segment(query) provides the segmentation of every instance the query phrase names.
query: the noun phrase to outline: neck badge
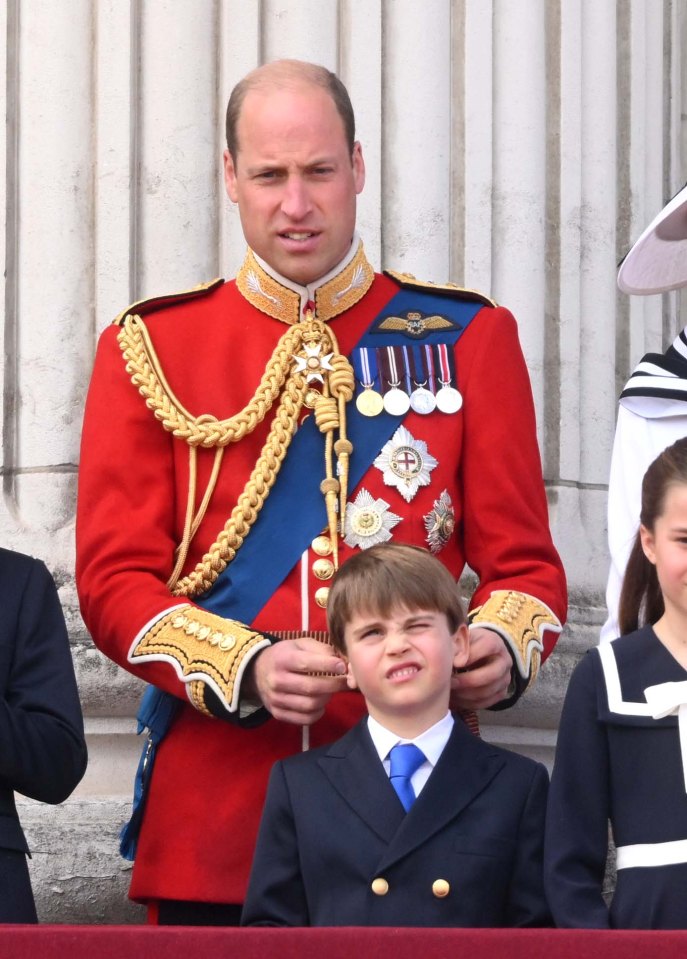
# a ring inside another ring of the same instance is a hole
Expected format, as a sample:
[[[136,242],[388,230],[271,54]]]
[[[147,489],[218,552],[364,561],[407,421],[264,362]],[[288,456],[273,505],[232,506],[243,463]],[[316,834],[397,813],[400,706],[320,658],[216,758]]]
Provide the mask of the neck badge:
[[[388,503],[381,499],[375,499],[366,489],[361,489],[354,501],[347,504],[347,509],[345,518],[344,541],[348,546],[364,549],[389,541],[391,537],[391,530],[401,521],[401,517],[390,511]]]
[[[384,483],[397,489],[406,502],[410,502],[416,494],[420,486],[428,486],[430,482],[430,473],[438,465],[438,461],[428,452],[426,443],[421,440],[416,440],[404,426],[400,426],[389,441],[384,446],[374,462],[374,466],[382,472]]]

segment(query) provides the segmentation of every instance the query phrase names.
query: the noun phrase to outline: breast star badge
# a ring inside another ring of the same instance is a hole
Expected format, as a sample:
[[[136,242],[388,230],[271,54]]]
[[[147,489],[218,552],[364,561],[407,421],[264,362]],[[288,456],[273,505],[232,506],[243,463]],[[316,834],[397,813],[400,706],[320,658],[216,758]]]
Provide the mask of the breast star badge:
[[[305,374],[307,384],[316,381],[324,383],[324,372],[334,370],[330,362],[333,353],[321,355],[322,344],[318,344],[314,345],[304,344],[303,348],[304,354],[292,355],[295,362],[295,372]]]
[[[391,531],[402,519],[389,510],[389,504],[380,499],[375,499],[366,489],[361,489],[354,502],[349,502],[346,509],[344,542],[349,546],[364,549],[386,542],[391,539]]]
[[[432,553],[439,553],[448,542],[455,529],[455,514],[450,496],[445,489],[434,503],[432,510],[423,517],[427,535],[427,542]]]
[[[396,487],[406,502],[410,502],[416,494],[420,486],[427,486],[430,482],[430,473],[438,464],[437,460],[428,452],[426,443],[421,440],[416,440],[405,427],[400,426],[375,459],[374,464],[382,473],[385,485]]]

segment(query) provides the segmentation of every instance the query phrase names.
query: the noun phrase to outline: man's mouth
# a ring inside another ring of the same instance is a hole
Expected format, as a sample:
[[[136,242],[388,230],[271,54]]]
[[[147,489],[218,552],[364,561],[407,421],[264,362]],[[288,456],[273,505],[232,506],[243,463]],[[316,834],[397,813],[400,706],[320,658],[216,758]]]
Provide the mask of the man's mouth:
[[[299,241],[307,240],[317,235],[316,233],[308,231],[286,231],[280,234],[283,237],[290,240]]]

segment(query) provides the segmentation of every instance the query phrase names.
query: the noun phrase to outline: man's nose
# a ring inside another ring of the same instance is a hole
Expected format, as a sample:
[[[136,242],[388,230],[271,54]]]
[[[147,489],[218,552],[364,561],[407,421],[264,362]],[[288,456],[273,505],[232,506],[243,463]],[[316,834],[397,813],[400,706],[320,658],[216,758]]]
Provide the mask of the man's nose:
[[[311,206],[309,191],[307,185],[300,176],[291,176],[287,179],[284,189],[281,206],[284,213],[292,220],[301,220],[310,212]]]

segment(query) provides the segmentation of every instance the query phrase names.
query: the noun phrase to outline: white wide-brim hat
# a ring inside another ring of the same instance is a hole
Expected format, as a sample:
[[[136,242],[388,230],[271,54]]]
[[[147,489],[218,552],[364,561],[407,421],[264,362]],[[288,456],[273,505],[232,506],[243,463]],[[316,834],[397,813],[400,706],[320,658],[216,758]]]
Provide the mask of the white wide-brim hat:
[[[618,275],[618,286],[624,293],[645,295],[667,292],[687,285],[687,185],[673,197],[640,236],[620,265]]]

